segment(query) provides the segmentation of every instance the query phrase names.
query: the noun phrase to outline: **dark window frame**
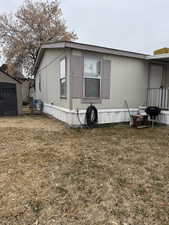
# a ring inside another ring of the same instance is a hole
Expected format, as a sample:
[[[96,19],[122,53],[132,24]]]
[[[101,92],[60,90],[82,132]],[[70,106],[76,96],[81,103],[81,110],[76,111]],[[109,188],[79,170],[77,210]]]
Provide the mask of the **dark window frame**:
[[[60,86],[60,98],[65,98],[66,100],[67,96],[67,61],[66,57],[64,57],[60,59],[59,66],[60,76],[59,80]],[[64,74],[65,72],[64,76],[62,76],[62,72],[61,69],[62,71],[62,66],[61,64],[63,60],[65,61],[64,65],[65,69],[64,67]],[[62,92],[64,88],[64,93],[62,93]],[[61,85],[64,84],[63,86]]]
[[[96,55],[88,55],[88,54],[84,56],[84,63],[83,80],[83,98],[86,99],[101,99],[101,81],[102,65],[102,61],[101,57],[100,57]],[[89,81],[90,79],[99,80],[99,84],[98,89],[99,87],[98,94],[97,96],[92,95],[94,96],[88,96],[86,89],[86,83],[87,79]],[[86,72],[85,71],[85,59],[90,60],[90,59],[93,60],[93,58],[96,62],[96,70],[97,70],[96,74],[92,73],[91,74]]]

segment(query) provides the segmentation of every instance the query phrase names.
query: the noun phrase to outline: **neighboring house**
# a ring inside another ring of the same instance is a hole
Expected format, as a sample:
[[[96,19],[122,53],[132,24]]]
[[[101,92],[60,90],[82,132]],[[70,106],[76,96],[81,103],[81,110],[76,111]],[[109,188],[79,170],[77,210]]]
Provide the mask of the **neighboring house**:
[[[16,65],[11,69],[7,64],[3,64],[0,68],[0,70],[8,73],[12,75],[11,76],[15,78],[16,79],[21,82],[22,86],[22,97],[23,103],[29,103],[32,99],[34,96],[34,79],[27,78],[23,75],[22,70],[22,66],[16,66]],[[14,68],[16,69],[13,69]]]
[[[98,114],[99,123],[103,123],[124,122],[129,120],[129,115],[123,100],[127,100],[132,113],[137,112],[139,106],[144,106],[155,105],[165,109],[169,109],[169,94],[168,90],[169,84],[169,53],[151,56],[143,54],[84,44],[72,42],[57,42],[55,43],[48,43],[41,46],[34,68],[35,80],[36,98],[42,100],[44,104],[44,112],[49,114],[60,120],[65,122],[72,126],[76,126],[80,124],[77,114],[78,110],[81,122],[85,123],[85,115],[87,107],[92,104],[97,107],[99,115]],[[161,122],[169,123],[169,113],[166,111],[162,111],[161,117]]]
[[[29,79],[29,99],[32,100],[35,98],[35,80],[33,79]]]
[[[21,78],[17,79],[22,83],[22,94],[23,102],[24,104],[29,103],[30,103],[30,102],[34,97],[34,91],[35,93],[34,86],[34,79],[26,78]]]
[[[7,73],[3,71],[0,71],[0,116],[10,116],[22,114],[22,91],[21,82],[11,76]]]
[[[18,70],[14,72],[13,76],[22,83],[22,97],[23,103],[30,103],[30,102],[34,96],[34,79],[28,78],[27,78],[22,74],[21,69],[19,70],[18,68]]]
[[[28,103],[29,101],[29,92],[30,80],[23,75],[22,71],[22,67],[21,66],[17,68],[16,69],[13,73],[13,75],[16,79],[20,81],[22,85],[22,97],[23,103]]]

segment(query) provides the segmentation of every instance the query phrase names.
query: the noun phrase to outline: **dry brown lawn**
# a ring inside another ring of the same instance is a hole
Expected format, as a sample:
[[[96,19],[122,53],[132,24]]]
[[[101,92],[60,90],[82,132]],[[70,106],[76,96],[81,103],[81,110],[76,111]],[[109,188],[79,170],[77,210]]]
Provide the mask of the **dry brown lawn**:
[[[163,127],[144,129],[133,129],[120,125],[95,129],[91,130],[85,129],[72,129],[66,128],[59,122],[44,116],[25,116],[16,118],[0,118],[0,224],[5,225],[120,225],[169,225],[169,127]]]

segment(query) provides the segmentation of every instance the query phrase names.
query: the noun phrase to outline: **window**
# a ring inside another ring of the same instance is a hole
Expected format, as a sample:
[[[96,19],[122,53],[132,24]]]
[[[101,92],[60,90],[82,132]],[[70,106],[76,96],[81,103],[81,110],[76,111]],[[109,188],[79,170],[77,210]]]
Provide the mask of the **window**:
[[[99,98],[100,96],[101,77],[101,61],[96,57],[92,57],[86,56],[84,59],[84,96],[87,97]]]
[[[41,93],[41,74],[39,74],[39,90]]]
[[[66,97],[66,93],[67,89],[66,91],[67,87],[66,89],[67,84],[66,79],[66,58],[65,58],[61,60],[60,63],[60,96],[62,97]]]

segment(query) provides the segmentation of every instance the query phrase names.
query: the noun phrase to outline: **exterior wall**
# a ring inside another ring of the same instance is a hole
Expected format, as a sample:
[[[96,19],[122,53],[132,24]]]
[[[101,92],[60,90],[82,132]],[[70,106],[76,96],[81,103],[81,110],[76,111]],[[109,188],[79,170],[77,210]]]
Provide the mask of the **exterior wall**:
[[[29,87],[30,81],[28,80],[26,80],[22,82],[22,94],[23,102],[28,102],[29,100]]]
[[[18,83],[16,84],[17,88],[17,98],[18,110],[18,114],[21,115],[22,113],[22,101],[23,103],[22,98],[22,91],[21,84]]]
[[[49,104],[65,108],[69,108],[69,100],[70,102],[69,89],[69,50],[59,49],[47,49],[44,54],[44,56],[42,60],[36,75],[35,88],[36,86],[36,99],[41,99],[45,104]],[[60,64],[60,60],[66,56],[67,62],[67,91],[67,98],[60,98],[60,71],[59,73],[60,67],[59,69]],[[39,89],[39,73],[41,76],[41,92]]]
[[[169,62],[166,66],[166,71],[165,76],[164,85],[165,87],[169,87]]]
[[[58,119],[67,123],[71,126],[79,126],[80,122],[85,123],[85,111],[92,101],[85,98],[76,98],[72,97],[72,87],[76,87],[78,85],[72,85],[72,81],[76,81],[76,79],[72,80],[71,62],[72,56],[81,56],[89,52],[77,50],[53,49],[47,49],[45,52],[36,75],[36,80],[35,84],[36,88],[36,98],[41,99],[44,103],[44,112],[53,116]],[[110,85],[110,98],[95,100],[92,103],[98,108],[99,116],[99,123],[125,122],[129,120],[129,115],[123,100],[128,100],[129,107],[133,110],[133,113],[137,111],[138,106],[146,104],[146,100],[148,83],[148,65],[144,60],[119,56],[113,56],[94,53],[104,60],[108,60],[111,64]],[[59,72],[60,60],[66,56],[67,60],[67,99],[60,98],[60,70]],[[39,89],[39,74],[41,77],[41,92]],[[80,89],[78,88],[83,88],[83,83],[80,87],[74,88],[73,93]],[[77,114],[77,109],[79,109],[79,113],[80,121],[79,120]],[[79,66],[80,61],[74,65]]]
[[[30,79],[24,79],[26,80],[21,80],[22,84],[22,94],[23,102],[29,102],[30,100],[30,98],[35,98],[35,94],[34,81]]]
[[[110,95],[110,99],[101,99],[101,101],[93,101],[85,99],[77,98],[72,98],[72,109],[86,109],[89,105],[91,103],[95,104],[98,109],[118,109],[127,108],[124,104],[125,98],[128,102],[130,108],[136,108],[141,105],[146,105],[146,100],[148,84],[148,64],[144,60],[118,56],[100,55],[106,60],[111,60],[111,64]],[[73,55],[82,54],[85,52],[75,51],[75,49],[72,53]]]
[[[72,126],[78,126],[85,123],[85,115],[86,109],[92,102],[98,109],[99,116],[98,119],[100,124],[106,123],[125,122],[129,121],[129,114],[123,101],[127,99],[132,114],[137,113],[138,106],[146,105],[147,92],[147,88],[159,86],[162,84],[169,87],[169,64],[165,66],[165,71],[158,66],[152,66],[149,71],[149,64],[143,59],[139,59],[120,56],[112,55],[106,55],[98,53],[96,54],[106,60],[112,61],[111,62],[110,91],[110,99],[104,98],[96,100],[90,100],[82,97],[72,97],[72,87],[76,87],[76,85],[72,85],[71,56],[80,56],[89,52],[79,50],[61,49],[47,49],[42,60],[36,75],[36,98],[41,99],[44,103],[44,112],[51,115],[60,120]],[[60,98],[60,73],[59,68],[60,60],[66,56],[67,58],[67,99]],[[162,111],[158,121],[165,124],[169,124],[169,113],[165,111]],[[41,82],[42,90],[39,92],[39,73],[41,76]],[[78,85],[78,91],[84,87],[82,83],[80,88]],[[77,113],[77,108],[79,111],[79,117]],[[73,93],[76,93],[76,88]],[[78,63],[74,64],[78,66]],[[158,73],[161,77],[159,78]],[[17,88],[18,90],[18,83]]]
[[[19,83],[13,79],[4,74],[0,74],[0,82],[3,82],[16,84],[17,98],[17,108],[19,116],[21,113],[22,115],[22,88],[20,83]]]
[[[36,95],[35,97],[35,88],[33,87],[32,86],[29,90],[29,97],[33,99],[35,99]]]
[[[149,81],[149,88],[160,88],[163,82],[164,76],[163,78],[164,72],[164,66],[160,64],[150,64],[150,68]]]
[[[169,87],[169,63],[166,63],[166,62],[159,64],[161,63],[154,63],[156,62],[150,64],[149,83],[149,88],[160,88],[161,86],[164,87]]]

